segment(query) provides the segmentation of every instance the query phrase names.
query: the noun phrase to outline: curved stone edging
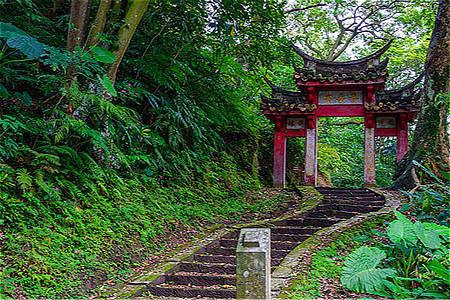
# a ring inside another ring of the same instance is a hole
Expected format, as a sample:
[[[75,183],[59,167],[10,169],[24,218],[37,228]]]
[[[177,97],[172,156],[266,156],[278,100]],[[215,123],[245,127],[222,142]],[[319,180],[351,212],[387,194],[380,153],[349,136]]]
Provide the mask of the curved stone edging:
[[[340,233],[353,226],[373,218],[392,213],[394,210],[398,209],[401,203],[401,199],[405,197],[403,194],[395,191],[388,191],[375,188],[369,189],[385,197],[385,206],[377,211],[358,215],[346,220],[325,228],[317,232],[299,245],[286,256],[282,262],[272,273],[272,298],[277,299],[278,295],[282,292],[283,288],[287,287],[289,281],[292,277],[291,276],[298,269],[302,262],[302,257],[306,256],[306,254],[319,245],[323,247],[332,241],[331,237],[336,234]]]
[[[247,227],[260,227],[275,221],[280,221],[301,215],[311,210],[321,203],[323,197],[315,188],[306,186],[302,186],[294,188],[301,194],[300,207],[293,212],[288,212],[277,218],[271,219],[265,219],[260,221],[249,223],[227,226],[214,230],[207,237],[193,240],[189,242],[191,246],[176,253],[161,263],[157,265],[150,271],[135,277],[128,282],[120,285],[112,292],[101,295],[106,298],[115,299],[132,298],[137,296],[141,296],[146,289],[146,286],[150,284],[157,284],[164,281],[166,275],[169,275],[179,271],[178,265],[182,262],[189,262],[193,260],[193,255],[198,252],[203,250],[206,246],[231,232]]]

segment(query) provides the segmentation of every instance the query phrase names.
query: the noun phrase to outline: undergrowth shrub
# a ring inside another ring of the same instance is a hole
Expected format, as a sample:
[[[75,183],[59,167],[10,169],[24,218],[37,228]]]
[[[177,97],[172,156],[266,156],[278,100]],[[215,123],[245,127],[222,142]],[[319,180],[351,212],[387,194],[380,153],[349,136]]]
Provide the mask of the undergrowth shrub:
[[[413,222],[399,212],[395,212],[397,219],[390,223],[387,229],[386,235],[390,243],[381,247],[368,247],[364,246],[357,249],[346,258],[340,282],[347,288],[353,291],[370,293],[381,296],[399,298],[431,298],[446,299],[450,296],[449,292],[450,276],[448,270],[450,266],[448,255],[450,248],[450,237],[448,227],[443,226],[433,223],[417,221]]]
[[[224,153],[216,160],[197,161],[206,172],[196,174],[194,179],[187,183],[177,183],[161,176],[149,176],[144,173],[130,173],[122,177],[116,170],[96,164],[90,159],[87,167],[81,170],[59,173],[50,176],[46,173],[29,172],[24,169],[15,169],[2,165],[1,182],[0,222],[2,233],[0,240],[3,265],[0,273],[3,283],[0,295],[39,297],[75,297],[90,291],[86,282],[94,286],[107,279],[114,279],[122,270],[126,273],[148,256],[163,251],[169,237],[186,228],[199,228],[204,225],[231,220],[238,220],[245,213],[270,211],[287,198],[275,198],[261,199],[256,192],[260,186],[258,181],[250,174],[241,170],[229,154]],[[22,190],[12,195],[11,190]],[[81,154],[82,161],[86,158]]]

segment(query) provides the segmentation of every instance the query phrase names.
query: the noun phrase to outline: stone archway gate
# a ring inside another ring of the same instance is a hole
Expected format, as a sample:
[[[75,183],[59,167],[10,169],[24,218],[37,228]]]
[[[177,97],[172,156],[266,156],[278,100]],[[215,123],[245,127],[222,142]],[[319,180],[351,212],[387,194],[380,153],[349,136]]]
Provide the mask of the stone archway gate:
[[[317,122],[318,117],[363,117],[365,130],[364,155],[364,183],[369,186],[375,184],[375,136],[397,137],[397,159],[400,160],[408,152],[408,123],[413,121],[417,113],[421,90],[418,86],[422,80],[423,75],[404,87],[396,90],[386,90],[385,85],[387,77],[388,58],[381,61],[380,57],[389,49],[392,40],[381,49],[371,55],[361,59],[344,62],[330,62],[317,59],[308,55],[292,44],[296,53],[302,57],[304,64],[302,68],[295,68],[294,78],[298,91],[289,91],[275,85],[266,78],[266,82],[270,85],[273,93],[269,97],[261,95],[261,112],[275,124],[274,141],[273,174],[273,186],[278,187],[284,187],[286,182],[286,145],[288,137],[306,137],[304,181],[308,185],[317,185],[317,143],[318,139]]]

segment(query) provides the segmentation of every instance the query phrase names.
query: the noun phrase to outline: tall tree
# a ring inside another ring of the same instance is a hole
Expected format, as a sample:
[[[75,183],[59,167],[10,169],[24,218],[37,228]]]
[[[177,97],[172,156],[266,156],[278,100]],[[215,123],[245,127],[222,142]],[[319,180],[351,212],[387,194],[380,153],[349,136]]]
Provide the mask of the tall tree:
[[[107,17],[112,7],[115,16],[122,3],[122,0],[115,0],[112,6],[112,0],[101,0],[98,5],[96,15],[91,24],[88,24],[91,3],[90,0],[72,0],[70,18],[67,41],[67,49],[72,51],[78,46],[89,48],[89,46],[96,45],[99,41],[99,37],[104,31],[108,21]],[[123,24],[120,28],[115,38],[115,42],[111,48],[117,59],[108,67],[108,74],[112,82],[114,83],[119,67],[139,24],[148,8],[150,0],[130,0],[123,20]],[[109,22],[117,21],[114,17]],[[89,33],[86,32],[89,27]]]
[[[316,57],[326,60],[346,60],[366,55],[378,49],[385,44],[387,40],[395,39],[387,54],[391,58],[389,66],[390,80],[387,85],[396,88],[414,80],[422,71],[434,21],[436,7],[436,0],[404,0],[400,1],[368,0],[327,0],[298,0],[290,2],[289,7],[286,11],[289,19],[289,26],[286,34],[303,49]]]
[[[117,38],[117,42],[115,45],[114,53],[116,56],[116,61],[110,66],[108,70],[108,74],[112,82],[114,82],[116,78],[118,69],[121,62],[125,53],[138,26],[148,8],[149,0],[133,0],[127,11],[126,15],[124,19],[124,23],[119,30]]]
[[[394,186],[396,188],[411,188],[419,184],[416,174],[414,161],[424,164],[439,176],[441,171],[449,171],[450,165],[448,127],[448,120],[450,89],[449,83],[450,67],[450,13],[449,0],[440,0],[434,28],[427,56],[425,68],[425,77],[424,90],[422,98],[420,111],[411,147],[409,153],[401,163]]]
[[[83,45],[84,41],[87,22],[89,16],[90,0],[72,0],[71,5],[71,9],[67,40],[67,50],[73,51],[76,46]]]

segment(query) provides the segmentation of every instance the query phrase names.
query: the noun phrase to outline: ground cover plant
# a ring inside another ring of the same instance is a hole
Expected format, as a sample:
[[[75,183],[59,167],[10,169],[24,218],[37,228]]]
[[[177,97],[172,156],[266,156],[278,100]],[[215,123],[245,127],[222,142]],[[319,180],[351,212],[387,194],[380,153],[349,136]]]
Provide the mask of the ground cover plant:
[[[280,295],[284,299],[304,299],[327,298],[350,298],[357,297],[360,295],[348,291],[340,284],[339,279],[342,273],[346,256],[355,249],[364,245],[369,245],[376,246],[382,243],[378,232],[391,217],[389,215],[364,222],[336,236],[335,239],[326,246],[315,250],[314,253],[310,253],[310,263],[306,268],[299,271],[292,280],[290,286]]]
[[[341,281],[344,286],[353,291],[370,293],[381,296],[403,299],[408,298],[424,298],[445,299],[450,296],[449,291],[450,278],[449,271],[450,263],[448,255],[450,249],[449,242],[449,227],[427,222],[413,222],[399,212],[394,212],[397,218],[388,225],[386,233],[389,242],[376,247],[363,246],[357,249],[346,258],[342,272]]]

